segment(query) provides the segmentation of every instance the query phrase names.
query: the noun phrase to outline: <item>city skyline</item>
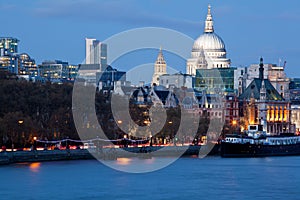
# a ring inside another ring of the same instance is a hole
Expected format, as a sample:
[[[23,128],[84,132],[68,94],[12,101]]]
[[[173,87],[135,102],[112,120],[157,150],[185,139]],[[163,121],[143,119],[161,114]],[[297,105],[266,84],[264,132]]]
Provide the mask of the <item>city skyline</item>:
[[[286,73],[290,77],[296,77],[300,75],[297,71],[297,56],[300,52],[295,45],[298,41],[294,37],[286,37],[299,29],[295,24],[300,20],[300,16],[297,11],[298,1],[291,1],[287,4],[279,1],[272,1],[272,7],[269,1],[262,2],[254,1],[243,3],[231,1],[224,2],[210,1],[192,1],[187,4],[175,1],[162,1],[140,2],[135,0],[127,1],[97,1],[93,0],[87,1],[52,1],[51,3],[37,0],[25,3],[21,1],[15,0],[8,4],[1,2],[0,9],[3,16],[13,11],[14,15],[10,15],[11,20],[20,19],[28,23],[19,23],[17,27],[12,23],[7,23],[6,28],[1,30],[1,36],[9,36],[21,39],[19,52],[28,52],[39,64],[44,60],[52,60],[57,59],[66,60],[74,64],[84,63],[84,38],[93,37],[103,41],[112,35],[129,29],[150,26],[169,28],[179,31],[195,39],[203,32],[204,22],[207,8],[207,4],[211,4],[213,9],[213,16],[215,20],[215,29],[217,34],[221,35],[224,40],[228,54],[232,61],[232,66],[247,66],[256,62],[260,56],[264,57],[267,63],[279,64],[279,60],[287,61]],[[126,71],[140,63],[128,61],[115,66]],[[143,63],[154,63],[157,51],[153,51],[153,56],[143,56]],[[181,72],[185,67],[185,62],[179,62],[177,66]],[[165,60],[173,67],[174,63],[168,59],[168,53]],[[127,9],[123,13],[119,12],[125,5]]]

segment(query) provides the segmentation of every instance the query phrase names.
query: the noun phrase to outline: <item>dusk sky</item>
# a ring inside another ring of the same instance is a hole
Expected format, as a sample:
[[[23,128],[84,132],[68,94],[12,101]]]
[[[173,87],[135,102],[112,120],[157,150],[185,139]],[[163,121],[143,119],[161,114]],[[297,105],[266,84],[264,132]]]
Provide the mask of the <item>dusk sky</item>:
[[[300,54],[300,39],[297,35],[300,31],[300,14],[299,10],[300,0],[264,0],[240,1],[232,0],[220,1],[192,0],[188,1],[160,0],[145,1],[135,0],[112,0],[108,1],[94,0],[33,0],[29,1],[19,0],[0,0],[0,12],[2,28],[0,30],[0,36],[6,36],[17,37],[20,41],[19,52],[28,52],[39,64],[44,60],[59,59],[75,64],[83,63],[85,53],[85,37],[93,37],[102,41],[113,35],[128,29],[146,27],[162,27],[177,30],[195,39],[203,33],[204,23],[207,12],[207,5],[211,3],[214,20],[215,31],[225,42],[227,52],[233,66],[246,66],[259,61],[260,56],[264,57],[266,63],[273,63],[278,64],[279,59],[287,61],[286,71],[289,77],[300,77],[299,63],[298,59]],[[130,62],[118,63],[117,69],[126,70],[134,65],[156,61],[156,56],[145,56],[145,62]],[[185,62],[177,63],[181,70],[185,70]],[[166,57],[167,62],[172,63],[171,58]]]

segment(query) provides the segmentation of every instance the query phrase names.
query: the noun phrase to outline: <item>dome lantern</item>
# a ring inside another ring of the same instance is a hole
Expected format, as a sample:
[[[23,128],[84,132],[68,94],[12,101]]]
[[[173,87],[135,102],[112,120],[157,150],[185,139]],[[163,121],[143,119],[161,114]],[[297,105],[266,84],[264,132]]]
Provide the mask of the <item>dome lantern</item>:
[[[208,11],[205,23],[205,28],[204,32],[207,33],[212,33],[214,32],[213,23],[213,19],[211,13],[211,7],[212,6],[208,5]]]

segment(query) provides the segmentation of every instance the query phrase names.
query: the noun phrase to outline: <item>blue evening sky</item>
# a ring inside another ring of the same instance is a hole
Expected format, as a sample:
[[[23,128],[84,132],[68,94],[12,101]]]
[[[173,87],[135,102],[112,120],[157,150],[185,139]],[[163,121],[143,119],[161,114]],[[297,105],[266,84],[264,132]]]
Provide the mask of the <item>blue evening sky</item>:
[[[212,0],[191,0],[187,1],[163,0],[151,0],[147,1],[137,0],[44,0],[0,0],[0,11],[1,23],[0,36],[7,36],[16,37],[21,40],[19,50],[28,53],[40,64],[43,60],[60,59],[75,64],[81,63],[84,59],[85,51],[84,37],[94,37],[102,41],[115,34],[129,29],[150,26],[169,28],[179,31],[195,39],[203,32],[204,22],[206,16],[208,3],[212,4],[212,12],[215,23],[215,31],[224,40],[228,54],[233,66],[247,66],[258,61],[260,56],[264,56],[265,62],[278,64],[280,58],[287,61],[286,71],[290,77],[300,77],[299,63],[298,59],[300,54],[300,40],[298,35],[300,31],[300,14],[299,10],[300,0],[262,0],[241,1],[233,0],[220,1]],[[155,62],[157,52],[148,54],[152,56],[140,55],[135,59],[123,59],[116,67],[122,70],[126,70],[138,64]],[[167,62],[178,66],[180,70],[185,71],[184,61],[172,61],[173,57],[166,55]],[[140,59],[146,59],[143,61],[136,61]]]

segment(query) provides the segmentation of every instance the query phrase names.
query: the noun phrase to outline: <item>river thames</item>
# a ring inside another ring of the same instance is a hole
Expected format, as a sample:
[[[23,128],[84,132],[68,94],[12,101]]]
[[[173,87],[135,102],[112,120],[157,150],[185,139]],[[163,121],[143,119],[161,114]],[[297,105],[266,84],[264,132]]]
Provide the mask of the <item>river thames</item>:
[[[171,199],[181,200],[192,199],[300,199],[300,157],[280,157],[258,158],[232,159],[226,159],[218,157],[208,157],[203,159],[195,158],[181,158],[167,167],[151,173],[133,174],[117,171],[106,166],[95,160],[69,161],[15,164],[0,167],[1,184],[0,191],[0,199],[70,199],[74,200],[79,199],[87,199],[124,200],[137,199],[141,200],[158,199],[164,200]],[[140,159],[140,163],[149,162],[149,159]],[[151,158],[163,160],[168,158]]]

